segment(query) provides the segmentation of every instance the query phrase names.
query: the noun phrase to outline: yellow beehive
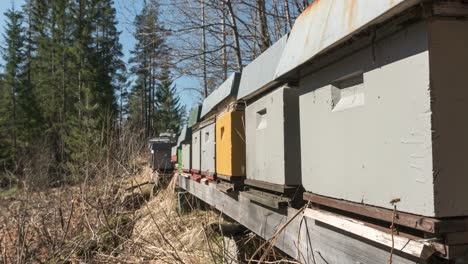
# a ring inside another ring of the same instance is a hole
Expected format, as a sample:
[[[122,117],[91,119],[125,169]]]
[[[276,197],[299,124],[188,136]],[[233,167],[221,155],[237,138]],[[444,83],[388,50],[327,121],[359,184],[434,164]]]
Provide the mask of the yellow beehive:
[[[229,176],[245,176],[245,146],[244,111],[232,111],[223,114],[218,117],[216,121],[216,171],[218,175]]]

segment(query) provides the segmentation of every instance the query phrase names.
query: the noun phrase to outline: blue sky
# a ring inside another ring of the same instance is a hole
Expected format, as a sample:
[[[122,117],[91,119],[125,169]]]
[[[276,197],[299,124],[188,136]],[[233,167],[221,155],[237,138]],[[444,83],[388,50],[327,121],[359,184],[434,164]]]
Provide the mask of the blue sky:
[[[121,31],[120,40],[123,46],[124,57],[127,62],[128,60],[130,51],[133,47],[135,43],[135,40],[132,35],[133,29],[132,22],[135,16],[139,11],[142,5],[143,0],[114,0],[117,11],[118,27],[119,31]],[[186,105],[189,109],[194,106],[197,99],[193,93],[187,91],[185,88],[199,85],[197,82],[188,78],[181,77],[175,81],[181,98],[181,102]],[[2,14],[14,5],[18,9],[24,4],[24,0],[0,0],[0,26],[2,34],[1,37],[1,44],[4,45],[3,38],[3,29],[5,25],[5,16]]]

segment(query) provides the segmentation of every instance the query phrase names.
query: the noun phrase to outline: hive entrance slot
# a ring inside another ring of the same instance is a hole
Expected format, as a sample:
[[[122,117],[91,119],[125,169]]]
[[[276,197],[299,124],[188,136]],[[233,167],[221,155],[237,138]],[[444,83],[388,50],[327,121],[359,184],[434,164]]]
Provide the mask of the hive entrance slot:
[[[221,127],[220,132],[220,138],[223,139],[224,137],[225,127],[223,127],[225,126]]]
[[[344,77],[339,79],[332,83],[331,87],[332,107],[333,112],[339,111],[364,105],[365,98],[364,93],[364,80],[362,72],[358,72]]]
[[[267,126],[267,110],[266,108],[257,112],[257,130],[265,129]]]

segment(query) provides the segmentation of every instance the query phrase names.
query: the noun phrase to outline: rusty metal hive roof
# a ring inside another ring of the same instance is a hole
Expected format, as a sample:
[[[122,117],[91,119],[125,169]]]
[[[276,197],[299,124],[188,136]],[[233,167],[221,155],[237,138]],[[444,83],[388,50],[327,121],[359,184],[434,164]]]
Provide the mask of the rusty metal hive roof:
[[[286,44],[289,35],[285,35],[243,69],[237,99],[247,99],[267,89],[274,84],[275,72]]]
[[[200,117],[202,118],[207,114],[214,108],[223,101],[230,96],[236,96],[238,91],[239,83],[241,74],[236,72],[232,74],[229,78],[208,96],[203,102],[201,113]]]
[[[403,11],[421,1],[419,0],[315,0],[296,20],[283,53],[276,71],[275,78],[279,79],[286,78],[295,70],[318,55],[339,44],[345,41],[355,34],[368,27]]]

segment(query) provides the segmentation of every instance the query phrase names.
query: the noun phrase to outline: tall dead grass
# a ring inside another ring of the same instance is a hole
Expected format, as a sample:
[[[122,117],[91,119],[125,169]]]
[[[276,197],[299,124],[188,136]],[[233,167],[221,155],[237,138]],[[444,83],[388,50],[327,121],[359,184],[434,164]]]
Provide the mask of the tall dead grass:
[[[198,207],[196,202],[188,203],[193,207],[183,212],[177,209],[176,181],[172,179],[167,186],[156,188],[156,176],[147,164],[148,156],[146,144],[138,134],[125,132],[112,139],[104,154],[76,168],[79,181],[63,182],[56,187],[39,186],[49,179],[44,178],[47,172],[47,158],[38,154],[38,159],[23,163],[22,176],[18,177],[22,183],[15,196],[0,197],[0,263],[151,263],[238,263],[238,256],[241,263],[260,258],[264,251],[256,249],[264,243],[255,235],[248,233],[236,239],[241,251],[239,255],[225,252],[226,244],[222,236],[208,228],[209,224],[227,222],[219,213],[205,205]],[[285,258],[282,254],[274,250],[265,260],[274,262]],[[254,252],[259,255],[251,257]],[[191,197],[191,201],[197,200]]]

